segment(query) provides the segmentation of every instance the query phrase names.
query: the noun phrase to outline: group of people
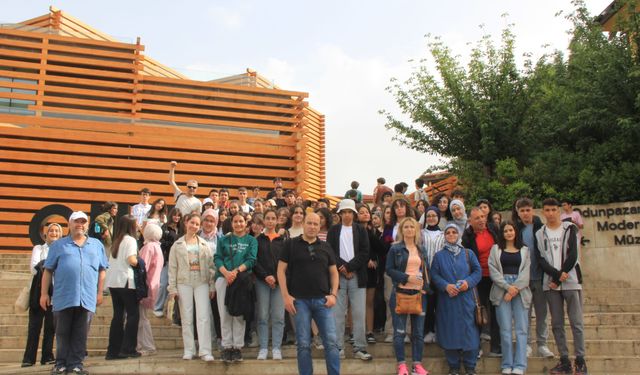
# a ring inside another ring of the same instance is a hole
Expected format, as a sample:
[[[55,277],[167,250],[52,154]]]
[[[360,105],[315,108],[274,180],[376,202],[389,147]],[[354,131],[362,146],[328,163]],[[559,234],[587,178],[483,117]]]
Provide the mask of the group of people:
[[[375,343],[374,322],[383,321],[386,342],[393,343],[398,375],[429,374],[422,364],[424,343],[436,343],[443,348],[452,375],[460,374],[462,364],[467,374],[474,374],[482,339],[490,341],[490,356],[502,356],[501,374],[524,374],[535,336],[539,356],[555,357],[547,346],[547,311],[551,312],[551,323],[561,359],[551,374],[586,374],[582,316],[581,276],[578,259],[580,233],[574,216],[563,222],[559,202],[551,197],[543,202],[542,209],[546,224],[533,214],[534,203],[526,197],[516,200],[511,221],[504,221],[493,212],[490,201],[482,200],[467,213],[462,192],[454,191],[451,197],[440,193],[429,202],[420,179],[416,183],[416,193],[406,194],[407,185],[398,184],[392,192],[379,178],[373,205],[362,203],[356,182],[333,211],[328,200],[309,202],[282,188],[282,180],[274,179],[274,190],[263,200],[257,191],[251,199],[246,188],[238,188],[238,200],[230,200],[228,189],[212,190],[202,202],[197,197],[198,182],[189,180],[184,191],[175,183],[176,162],[170,163],[169,182],[174,191],[175,205],[170,211],[162,198],[150,203],[150,190],[141,189],[141,201],[126,215],[117,216],[117,204],[107,201],[90,232],[87,215],[75,211],[69,219],[69,236],[63,238],[60,225],[52,224],[45,229],[45,244],[34,247],[32,265],[35,279],[41,277],[39,305],[30,309],[29,336],[22,366],[34,365],[40,327],[45,324],[41,363],[55,363],[52,373],[88,373],[82,366],[91,318],[103,298],[103,290],[112,296],[113,310],[106,359],[113,360],[151,354],[156,351],[148,314],[179,316],[184,346],[183,360],[214,361],[214,345],[219,345],[222,360],[228,363],[243,361],[242,349],[254,330],[258,339],[258,360],[282,359],[282,345],[287,333],[295,337],[299,374],[312,374],[311,347],[323,348],[328,374],[339,374],[346,341],[352,341],[353,357],[365,361],[373,359],[366,346]],[[575,345],[575,362],[571,364],[564,331],[564,307],[566,303]],[[381,317],[375,301],[380,292],[386,304]],[[536,317],[535,335],[528,335],[532,309]],[[54,319],[57,350],[55,361],[52,352]],[[405,345],[411,342],[411,362],[405,358]],[[166,301],[175,301],[175,313],[169,310]],[[480,319],[484,310],[489,311],[487,322]],[[516,338],[515,349],[512,344],[513,330]]]

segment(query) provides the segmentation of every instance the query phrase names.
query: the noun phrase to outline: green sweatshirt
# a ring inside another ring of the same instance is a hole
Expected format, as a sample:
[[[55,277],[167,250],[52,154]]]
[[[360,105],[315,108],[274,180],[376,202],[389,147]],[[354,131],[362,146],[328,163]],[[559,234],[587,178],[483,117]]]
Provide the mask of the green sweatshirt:
[[[216,269],[215,278],[224,277],[220,270],[223,265],[228,271],[235,269],[244,264],[247,270],[250,271],[256,262],[257,252],[257,241],[253,236],[247,235],[239,237],[230,232],[218,241],[218,247],[214,257],[214,262]]]

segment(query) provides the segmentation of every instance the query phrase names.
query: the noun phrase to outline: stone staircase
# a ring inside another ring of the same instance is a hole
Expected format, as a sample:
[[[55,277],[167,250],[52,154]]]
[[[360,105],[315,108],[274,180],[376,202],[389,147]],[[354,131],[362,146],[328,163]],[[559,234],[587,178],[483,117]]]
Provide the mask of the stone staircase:
[[[110,297],[106,297],[103,305],[99,307],[92,323],[88,341],[89,357],[84,364],[92,374],[236,374],[297,374],[295,346],[287,346],[283,348],[284,361],[256,361],[257,349],[244,349],[245,361],[240,364],[226,365],[218,360],[219,354],[215,352],[216,362],[206,363],[199,360],[187,361],[181,360],[182,344],[180,328],[172,326],[166,318],[150,317],[158,352],[155,356],[118,361],[104,361],[112,310]],[[612,282],[605,285],[586,285],[584,294],[585,314],[585,332],[588,366],[591,374],[640,374],[640,289],[631,288],[623,283]],[[14,312],[14,303],[20,289],[25,285],[30,275],[28,270],[29,254],[0,254],[0,282],[3,288],[0,297],[0,374],[49,374],[50,366],[37,366],[21,369],[20,364],[26,342],[28,314]],[[342,374],[395,374],[395,360],[391,344],[377,343],[368,347],[375,359],[371,362],[364,362],[351,358],[347,345],[347,359],[341,362]],[[441,349],[436,344],[427,344],[424,351],[424,366],[434,374],[446,374],[448,369]],[[527,374],[546,374],[557,360],[531,357]],[[478,363],[477,371],[481,374],[499,374],[500,359],[483,357]],[[322,352],[313,348],[315,373],[326,374]],[[548,345],[557,354],[552,335]],[[483,343],[485,354],[489,351],[488,343]],[[572,340],[570,329],[567,329],[568,339]],[[407,345],[407,356],[411,352]],[[573,346],[570,340],[570,353]]]

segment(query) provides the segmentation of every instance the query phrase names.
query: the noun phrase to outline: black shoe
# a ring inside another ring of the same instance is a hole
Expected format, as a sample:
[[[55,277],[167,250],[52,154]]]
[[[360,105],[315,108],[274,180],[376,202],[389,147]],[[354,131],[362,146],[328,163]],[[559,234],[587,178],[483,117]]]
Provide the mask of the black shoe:
[[[577,357],[574,363],[575,365],[575,370],[574,375],[588,375],[588,371],[587,368],[586,363],[582,357]]]
[[[57,363],[56,362],[55,358],[51,357],[52,358],[42,359],[41,361],[41,365],[53,364]]]
[[[25,362],[24,361],[21,365],[22,368],[34,366],[34,363]]]
[[[228,349],[223,349],[221,354],[222,360],[223,362],[228,363],[232,362],[232,349],[226,348]]]
[[[62,366],[54,366],[51,371],[50,374],[53,375],[58,375],[65,374],[67,373],[66,369],[67,371],[66,367]]]
[[[105,360],[117,360],[126,359],[127,357],[121,354],[111,355],[113,354],[108,354],[106,355],[105,356]]]
[[[373,333],[372,332],[368,332],[366,336],[367,343],[371,344],[375,344],[376,343],[376,339]]]
[[[459,369],[453,368],[449,368],[449,370],[448,375],[459,375]]]
[[[235,362],[242,362],[243,360],[241,349],[232,349],[232,361]]]
[[[135,352],[127,353],[120,353],[120,356],[124,358],[134,358],[141,357],[141,353],[136,351]]]
[[[466,374],[469,375],[477,375],[477,374],[474,368],[470,369],[466,369]]]
[[[561,358],[557,365],[550,370],[550,374],[556,375],[567,374],[573,374],[573,369],[571,363],[567,357],[561,357]]]
[[[84,369],[80,367],[76,367],[69,371],[67,371],[67,374],[82,375],[89,375],[89,372]]]

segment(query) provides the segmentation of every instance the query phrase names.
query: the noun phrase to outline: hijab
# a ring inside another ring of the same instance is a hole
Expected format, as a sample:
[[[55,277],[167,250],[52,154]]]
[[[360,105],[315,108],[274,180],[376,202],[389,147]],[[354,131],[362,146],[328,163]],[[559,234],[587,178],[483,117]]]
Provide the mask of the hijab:
[[[425,228],[429,231],[440,231],[439,225],[441,217],[439,210],[436,206],[429,206],[425,212]],[[438,222],[434,225],[428,225],[427,222],[427,213],[431,211],[433,211],[437,214],[438,218]]]
[[[461,252],[462,248],[458,243],[458,239],[457,241],[453,243],[448,242],[445,234],[445,242],[444,246],[446,250],[450,251],[454,256],[456,256]],[[445,228],[444,232],[446,233],[447,230],[452,228],[455,229],[458,234],[458,238],[459,240],[460,231],[458,227],[455,223],[449,223]]]
[[[449,221],[449,223],[455,223],[458,227],[458,232],[459,234],[463,232],[466,228],[467,222],[467,216],[465,207],[463,202],[459,200],[455,199],[450,202],[449,208],[452,213],[452,220]],[[463,214],[463,218],[457,219],[453,216],[453,207],[454,205],[459,206],[462,210]]]

